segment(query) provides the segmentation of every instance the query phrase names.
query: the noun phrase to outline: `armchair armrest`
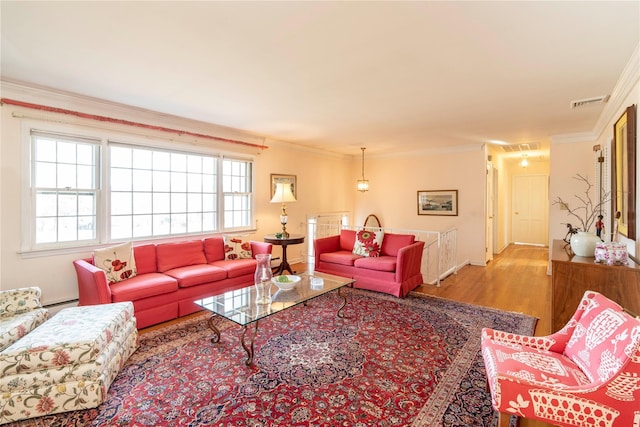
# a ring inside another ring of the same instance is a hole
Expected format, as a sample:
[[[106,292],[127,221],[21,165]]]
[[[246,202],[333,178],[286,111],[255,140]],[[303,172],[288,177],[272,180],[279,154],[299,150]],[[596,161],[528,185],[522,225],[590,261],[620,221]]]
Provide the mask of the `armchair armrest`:
[[[253,256],[255,257],[256,254],[271,254],[272,252],[272,244],[270,243],[254,241],[250,241]]]
[[[496,330],[489,328],[482,328],[482,339],[490,339],[497,342],[514,345],[522,345],[540,350],[546,350],[558,353],[563,353],[567,340],[558,335],[558,332],[548,336],[528,336]]]
[[[416,275],[420,274],[423,250],[425,242],[421,241],[417,241],[412,244],[401,248],[398,251],[396,261],[396,281],[400,283],[407,279]]]
[[[331,236],[320,238],[314,240],[314,249],[315,267],[318,267],[320,255],[323,253],[335,252],[341,250],[340,245],[340,235],[334,235],[336,236]]]
[[[92,264],[86,260],[82,259],[73,261],[77,276],[79,296],[79,306],[88,305],[106,304],[112,302],[111,290],[108,284],[105,272]]]
[[[37,287],[26,287],[22,288],[12,289],[0,291],[0,316],[20,314],[40,308],[42,308],[41,300],[41,290]]]

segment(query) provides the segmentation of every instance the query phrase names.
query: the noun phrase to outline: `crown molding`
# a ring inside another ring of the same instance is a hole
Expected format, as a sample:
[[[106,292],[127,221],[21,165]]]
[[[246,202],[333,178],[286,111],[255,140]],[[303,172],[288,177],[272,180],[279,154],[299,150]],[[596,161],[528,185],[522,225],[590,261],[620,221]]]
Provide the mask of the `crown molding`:
[[[297,150],[323,156],[342,159],[350,159],[357,155],[346,154],[325,150],[319,148],[306,146],[292,142],[266,137],[265,140],[265,145],[276,148],[274,147],[278,146],[284,148]],[[357,154],[358,158],[361,154]]]
[[[597,135],[593,132],[582,132],[580,133],[565,134],[555,135],[551,137],[551,143],[554,144],[579,143],[590,142],[597,142]]]
[[[135,120],[158,126],[187,128],[185,130],[214,134],[216,137],[240,140],[250,144],[262,145],[266,142],[264,137],[233,128],[218,125],[211,123],[194,120],[159,112],[68,92],[40,86],[36,86],[13,80],[1,79],[0,84],[0,90],[3,98],[12,98],[24,102],[38,104],[45,104],[51,107],[80,111],[84,113],[99,115],[110,115],[120,119],[124,117],[128,119],[135,116]]]
[[[609,100],[606,104],[595,125],[592,131],[579,133],[551,135],[551,143],[596,142],[615,120],[620,111],[624,108],[624,102],[631,93],[634,87],[640,80],[640,42],[634,50],[621,75],[613,89]]]

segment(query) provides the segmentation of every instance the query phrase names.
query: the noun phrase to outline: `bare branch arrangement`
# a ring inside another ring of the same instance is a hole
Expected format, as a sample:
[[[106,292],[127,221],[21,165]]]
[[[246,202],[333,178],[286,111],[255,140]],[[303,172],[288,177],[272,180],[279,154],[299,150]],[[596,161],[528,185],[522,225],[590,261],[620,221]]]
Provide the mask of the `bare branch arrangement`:
[[[578,220],[581,227],[576,227],[583,231],[588,232],[597,219],[598,215],[604,215],[603,210],[603,206],[610,201],[610,192],[601,191],[601,196],[599,202],[594,202],[591,197],[591,190],[594,185],[590,183],[588,177],[577,173],[573,178],[585,183],[586,187],[583,195],[573,195],[581,204],[573,209],[562,197],[558,197],[552,202],[559,205],[567,210],[567,214],[574,217]]]

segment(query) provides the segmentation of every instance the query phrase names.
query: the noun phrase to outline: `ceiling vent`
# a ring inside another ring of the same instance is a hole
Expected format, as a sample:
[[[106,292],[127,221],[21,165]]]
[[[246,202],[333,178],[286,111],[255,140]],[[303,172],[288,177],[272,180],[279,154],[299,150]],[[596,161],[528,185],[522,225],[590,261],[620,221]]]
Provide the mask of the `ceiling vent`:
[[[605,95],[607,96],[602,96],[571,101],[570,106],[572,109],[575,108],[592,104],[600,104],[605,103],[609,100],[610,96],[611,95]]]
[[[537,143],[528,143],[524,144],[518,144],[506,145],[502,146],[503,151],[506,152],[526,152],[539,149],[539,144]]]

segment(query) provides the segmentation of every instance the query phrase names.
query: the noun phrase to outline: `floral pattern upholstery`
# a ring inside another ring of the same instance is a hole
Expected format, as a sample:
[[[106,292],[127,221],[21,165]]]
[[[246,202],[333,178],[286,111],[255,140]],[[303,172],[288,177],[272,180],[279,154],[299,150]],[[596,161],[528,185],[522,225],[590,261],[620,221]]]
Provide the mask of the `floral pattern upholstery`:
[[[545,337],[533,337],[517,335],[486,328],[482,332],[482,350],[494,409],[504,414],[539,420],[561,426],[581,426],[624,427],[640,426],[640,320],[628,314],[617,304],[597,292],[587,291],[572,318],[562,330]]]
[[[28,287],[2,291],[0,293],[0,352],[23,337],[28,333],[47,320],[49,316],[48,310],[42,307],[40,300],[41,294],[41,290],[36,287]]]
[[[354,254],[366,257],[379,257],[380,255],[384,237],[384,232],[380,230],[376,232],[366,229],[362,229],[357,233],[352,252]]]
[[[241,237],[224,236],[224,244],[225,260],[251,259],[253,256],[251,242],[243,240]]]
[[[52,318],[0,353],[1,378],[0,383],[0,424],[7,422],[72,410],[92,408],[102,403],[113,380],[128,358],[137,349],[138,337],[132,302],[124,302],[104,305],[75,307],[62,310]]]

